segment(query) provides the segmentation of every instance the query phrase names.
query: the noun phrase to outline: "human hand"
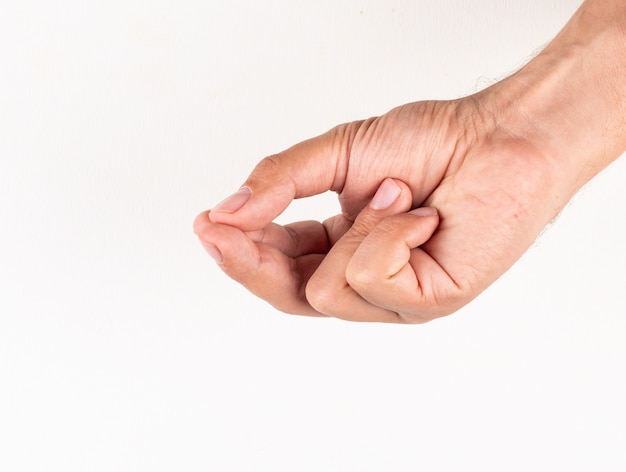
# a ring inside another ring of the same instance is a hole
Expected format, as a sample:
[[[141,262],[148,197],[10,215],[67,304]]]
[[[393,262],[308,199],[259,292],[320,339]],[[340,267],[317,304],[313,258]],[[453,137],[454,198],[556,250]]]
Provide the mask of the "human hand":
[[[328,132],[261,161],[238,192],[195,220],[195,230],[205,247],[227,274],[276,307],[290,313],[334,316],[353,320],[423,322],[455,311],[480,293],[515,262],[580,187],[626,150],[626,60],[622,49],[626,38],[626,7],[623,2],[587,0],[546,50],[518,72],[478,94],[454,101],[419,102],[399,107],[380,117],[339,126]],[[342,213],[322,223],[301,222],[283,227],[270,222],[294,200],[330,190],[338,192]],[[383,209],[379,201],[390,203]]]
[[[452,102],[423,102],[402,106],[378,118],[344,125],[260,162],[238,193],[195,220],[195,232],[227,274],[282,311],[311,315],[320,314],[352,320],[421,322],[454,312],[473,298],[514,263],[566,201],[564,187],[552,178],[553,166],[536,144],[508,134],[480,111],[473,97]],[[343,213],[324,222],[301,222],[283,227],[270,222],[294,199],[311,196],[329,190],[337,191]],[[396,193],[398,198],[385,209],[376,203],[382,199],[387,202]],[[413,207],[422,217],[407,213]],[[380,185],[378,197],[370,201]]]

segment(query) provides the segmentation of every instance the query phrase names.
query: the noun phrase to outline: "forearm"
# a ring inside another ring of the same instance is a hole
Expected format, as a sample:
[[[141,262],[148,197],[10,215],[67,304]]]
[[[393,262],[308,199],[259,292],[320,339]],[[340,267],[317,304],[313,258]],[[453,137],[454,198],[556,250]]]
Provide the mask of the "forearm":
[[[561,179],[566,185],[564,193],[573,193],[626,150],[626,0],[587,0],[564,28],[545,50],[518,72],[484,92],[485,103],[492,107],[498,127],[518,136],[523,136],[541,146],[541,150],[562,169]]]

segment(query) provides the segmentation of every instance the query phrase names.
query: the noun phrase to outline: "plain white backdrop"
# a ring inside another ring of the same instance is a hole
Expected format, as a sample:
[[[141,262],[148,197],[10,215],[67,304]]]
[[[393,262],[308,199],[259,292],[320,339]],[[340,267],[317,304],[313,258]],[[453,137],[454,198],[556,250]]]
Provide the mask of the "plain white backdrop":
[[[623,381],[626,356],[626,220],[624,216],[626,165],[623,157],[588,185],[513,269],[458,314],[419,327],[368,325],[282,315],[224,276],[203,251],[192,232],[193,217],[236,190],[258,159],[345,121],[381,114],[396,105],[421,99],[454,98],[473,92],[516,70],[553,37],[577,8],[580,0],[492,0],[140,1],[42,1],[3,2],[0,14],[0,471],[405,471],[624,470],[626,466],[626,385]],[[295,203],[280,220],[322,219],[339,211],[332,194]]]

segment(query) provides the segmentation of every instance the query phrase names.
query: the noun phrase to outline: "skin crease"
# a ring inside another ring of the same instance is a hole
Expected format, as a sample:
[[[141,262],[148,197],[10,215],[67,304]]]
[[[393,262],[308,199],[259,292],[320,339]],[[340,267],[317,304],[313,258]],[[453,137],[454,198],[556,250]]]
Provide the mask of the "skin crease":
[[[338,317],[346,320],[420,323],[455,312],[483,291],[520,257],[581,186],[622,153],[626,147],[626,95],[622,78],[626,76],[626,3],[598,0],[585,2],[556,39],[539,56],[513,76],[477,94],[454,101],[424,101],[401,106],[380,117],[341,125],[321,135],[261,161],[244,184],[250,196],[240,209],[220,205],[197,216],[193,228],[208,252],[216,259],[224,272],[281,311],[297,314]],[[301,222],[282,227],[270,222],[294,200],[330,190],[337,192],[343,213],[322,222]],[[387,208],[378,208],[370,202],[378,190],[387,200],[398,194]],[[236,207],[246,200],[238,195]],[[410,209],[421,208],[415,215]]]

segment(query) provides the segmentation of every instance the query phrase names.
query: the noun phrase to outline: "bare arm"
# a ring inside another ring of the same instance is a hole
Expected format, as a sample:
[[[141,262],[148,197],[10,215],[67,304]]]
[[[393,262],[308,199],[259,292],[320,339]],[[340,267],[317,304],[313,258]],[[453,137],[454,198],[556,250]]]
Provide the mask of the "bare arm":
[[[478,95],[501,127],[545,145],[563,168],[563,176],[574,191],[626,151],[626,2],[622,0],[586,0],[569,22],[544,51],[518,72]]]
[[[587,0],[548,47],[520,71],[478,94],[457,100],[411,103],[397,108],[380,117],[341,125],[324,134],[261,161],[243,185],[243,190],[196,218],[195,232],[225,273],[279,309],[290,313],[331,316],[357,321],[422,322],[451,313],[470,301],[503,273],[523,254],[550,220],[556,216],[579,188],[626,150],[626,0]],[[343,212],[322,223],[301,222],[283,227],[270,222],[294,200],[330,190],[338,193]]]

